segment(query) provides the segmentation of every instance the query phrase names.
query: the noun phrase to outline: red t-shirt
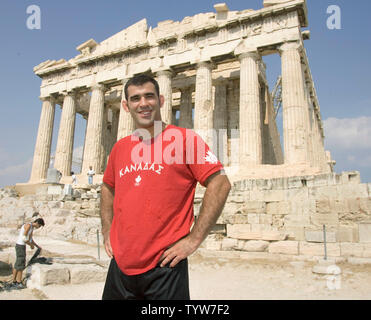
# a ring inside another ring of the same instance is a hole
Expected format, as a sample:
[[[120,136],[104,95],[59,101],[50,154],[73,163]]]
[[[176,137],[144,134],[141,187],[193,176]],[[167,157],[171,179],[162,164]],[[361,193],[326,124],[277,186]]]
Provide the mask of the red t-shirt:
[[[120,269],[127,275],[134,275],[143,273],[155,267],[164,251],[172,244],[188,234],[194,220],[193,203],[197,182],[203,184],[211,174],[222,170],[222,165],[203,140],[194,131],[169,125],[156,138],[140,141],[138,136],[134,135],[128,136],[118,141],[112,149],[104,175],[103,182],[115,189],[113,221],[110,232],[110,239],[114,257]]]

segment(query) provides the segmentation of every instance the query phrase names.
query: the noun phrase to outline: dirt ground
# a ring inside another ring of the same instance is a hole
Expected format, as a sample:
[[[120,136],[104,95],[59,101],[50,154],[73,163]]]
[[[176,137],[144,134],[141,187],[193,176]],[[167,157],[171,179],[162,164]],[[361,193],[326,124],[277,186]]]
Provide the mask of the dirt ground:
[[[328,275],[313,274],[312,268],[317,262],[301,261],[294,261],[252,260],[217,258],[207,257],[196,253],[189,258],[189,268],[191,299],[196,300],[323,300],[351,300],[355,299],[366,300],[371,299],[371,265],[352,265],[348,263],[336,263],[341,270],[341,274],[329,280]],[[104,282],[73,285],[51,285],[43,287],[42,291],[28,288],[21,290],[4,291],[0,292],[0,300],[100,300],[103,289]],[[11,273],[2,271],[0,277],[2,281],[11,279]]]

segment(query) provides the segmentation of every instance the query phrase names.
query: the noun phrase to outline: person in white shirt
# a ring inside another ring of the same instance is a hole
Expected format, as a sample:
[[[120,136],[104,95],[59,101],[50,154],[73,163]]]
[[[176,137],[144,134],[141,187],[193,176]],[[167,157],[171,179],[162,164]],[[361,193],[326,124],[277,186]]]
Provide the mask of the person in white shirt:
[[[77,184],[77,178],[75,174],[73,173],[75,172],[71,172],[72,180],[72,184],[75,185]]]
[[[91,168],[93,167],[91,165],[89,168],[88,174],[87,172],[88,178],[88,182],[89,184],[93,184],[93,176],[95,175],[95,171]]]
[[[42,218],[37,218],[34,222],[25,224],[21,227],[18,238],[16,242],[15,251],[16,249],[16,261],[14,265],[13,272],[13,286],[18,289],[26,288],[25,287],[22,282],[22,273],[26,266],[25,261],[26,263],[26,245],[29,245],[33,250],[35,246],[41,250],[41,247],[34,242],[33,237],[33,233],[34,229],[38,229],[46,224]]]

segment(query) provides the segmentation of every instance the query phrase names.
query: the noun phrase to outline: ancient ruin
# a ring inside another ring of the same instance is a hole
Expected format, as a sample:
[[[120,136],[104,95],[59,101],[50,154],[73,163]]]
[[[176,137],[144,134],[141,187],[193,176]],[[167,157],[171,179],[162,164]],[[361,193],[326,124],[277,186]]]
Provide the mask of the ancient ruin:
[[[214,4],[215,12],[203,13],[177,21],[162,21],[154,28],[148,28],[146,18],[99,43],[92,38],[76,48],[81,53],[71,59],[47,60],[34,68],[34,72],[42,79],[40,96],[42,107],[30,183],[45,182],[49,165],[54,116],[56,103],[62,108],[54,165],[63,175],[62,182],[68,182],[71,169],[76,113],[81,113],[87,122],[80,181],[86,181],[86,173],[90,165],[99,174],[103,173],[110,150],[115,142],[133,131],[133,122],[120,106],[123,84],[133,75],[146,72],[156,77],[160,85],[160,90],[165,97],[165,105],[162,111],[163,121],[195,129],[212,145],[233,180],[244,178],[263,178],[328,173],[332,171],[332,164],[329,160],[324,149],[324,135],[319,105],[303,41],[309,38],[309,32],[302,29],[308,26],[306,0],[282,1],[264,1],[264,8],[259,10],[230,11],[226,4]],[[262,56],[276,54],[281,56],[282,72],[283,148],[280,141],[271,95],[266,76],[267,71]]]
[[[306,259],[323,258],[325,241],[328,256],[339,261],[371,263],[371,184],[362,183],[358,172],[335,173],[333,169],[334,162],[324,148],[324,135],[319,105],[303,41],[309,39],[307,9],[305,0],[264,0],[264,8],[257,10],[230,11],[226,4],[215,4],[213,13],[201,13],[176,22],[170,20],[159,22],[157,27],[149,29],[144,19],[99,43],[91,39],[76,47],[80,54],[69,60],[47,60],[33,69],[42,80],[40,96],[42,107],[30,182],[15,186],[21,197],[0,195],[0,226],[14,226],[30,218],[36,210],[47,220],[43,235],[94,244],[100,227],[99,210],[101,178],[112,146],[119,139],[131,133],[134,129],[131,117],[120,108],[123,86],[132,75],[144,72],[154,75],[158,80],[167,105],[162,108],[162,116],[165,122],[195,129],[206,139],[225,166],[233,183],[233,187],[223,212],[211,234],[203,244],[203,249],[216,250],[218,256],[247,258]],[[69,190],[72,157],[76,113],[82,114],[87,121],[81,176],[77,178],[81,184]],[[55,109],[57,103],[62,109],[54,166],[63,174],[61,184],[46,184],[50,158]],[[273,90],[268,88],[267,72],[262,56],[280,54],[282,66],[281,78]],[[282,102],[283,120],[283,147],[276,121],[276,98]],[[99,174],[93,187],[86,186],[89,165]],[[197,215],[203,192],[203,188],[198,188],[195,199],[195,214]]]

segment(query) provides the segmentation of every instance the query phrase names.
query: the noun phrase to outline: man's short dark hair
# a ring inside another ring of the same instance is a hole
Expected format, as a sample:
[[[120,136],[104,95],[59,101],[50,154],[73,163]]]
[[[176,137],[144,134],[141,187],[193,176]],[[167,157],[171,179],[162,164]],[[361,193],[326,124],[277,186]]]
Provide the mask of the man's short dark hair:
[[[44,226],[45,224],[44,220],[41,218],[39,218],[35,220],[34,223],[38,223],[40,226]]]
[[[148,82],[150,82],[154,85],[156,92],[159,98],[160,94],[159,85],[157,81],[152,77],[146,74],[138,74],[140,75],[136,75],[127,81],[124,88],[125,98],[127,102],[128,100],[128,88],[130,85],[137,86],[141,86]]]

